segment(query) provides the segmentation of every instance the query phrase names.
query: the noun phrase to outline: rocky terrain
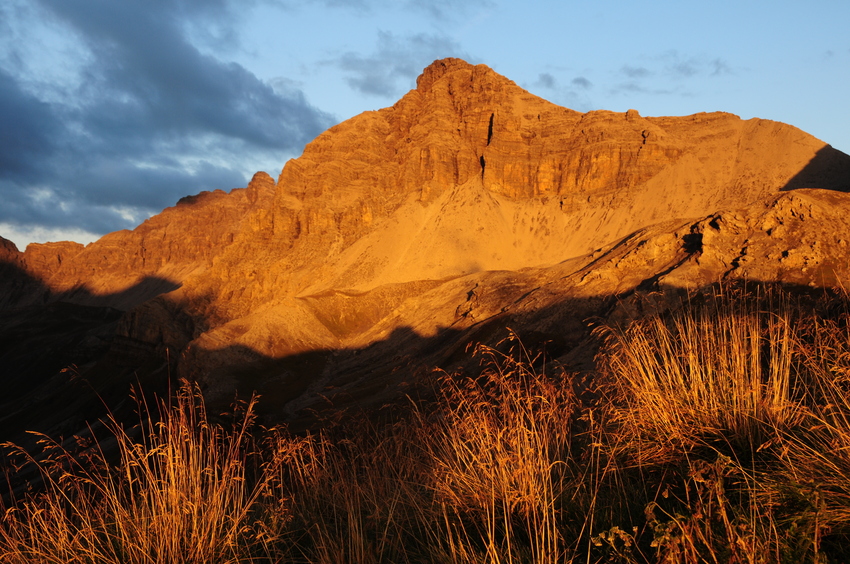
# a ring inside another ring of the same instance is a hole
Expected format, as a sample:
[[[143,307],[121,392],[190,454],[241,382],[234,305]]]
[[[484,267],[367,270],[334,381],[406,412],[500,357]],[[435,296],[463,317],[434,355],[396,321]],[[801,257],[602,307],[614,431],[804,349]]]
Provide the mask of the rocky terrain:
[[[451,370],[468,361],[463,351],[474,342],[497,343],[513,329],[529,347],[545,347],[549,359],[579,369],[591,361],[590,320],[625,318],[641,308],[658,306],[677,293],[730,279],[782,283],[805,290],[847,284],[850,267],[850,157],[790,125],[717,112],[680,117],[643,117],[635,111],[579,113],[540,99],[484,66],[446,58],[426,68],[413,89],[390,108],[361,114],[326,131],[306,147],[302,156],[286,163],[277,181],[259,172],[245,189],[189,196],[131,231],[114,232],[84,247],[75,243],[32,244],[23,252],[0,238],[0,367],[6,392],[0,406],[1,438],[14,438],[28,426],[70,436],[106,401],[120,402],[133,381],[160,391],[179,378],[199,380],[213,405],[226,405],[237,394],[262,393],[261,412],[268,418],[308,426],[315,409],[377,407],[403,396],[421,375],[437,367]]]

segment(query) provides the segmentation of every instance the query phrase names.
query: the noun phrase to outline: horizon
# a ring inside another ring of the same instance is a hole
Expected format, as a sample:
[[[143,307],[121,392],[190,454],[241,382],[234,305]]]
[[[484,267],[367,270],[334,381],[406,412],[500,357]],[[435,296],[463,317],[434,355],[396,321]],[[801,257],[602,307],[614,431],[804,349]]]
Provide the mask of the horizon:
[[[625,2],[532,3],[521,6],[496,1],[460,2],[453,0],[325,0],[296,5],[285,0],[253,2],[247,8],[226,0],[210,3],[168,0],[153,6],[140,2],[94,5],[79,1],[15,0],[0,9],[0,117],[10,126],[0,140],[0,194],[6,203],[0,211],[0,234],[23,250],[30,241],[71,240],[85,243],[118,229],[132,228],[184,196],[206,190],[243,188],[256,170],[274,176],[319,133],[362,112],[389,106],[415,85],[414,80],[431,61],[451,56],[485,65],[538,96],[578,111],[635,109],[643,116],[682,115],[723,110],[746,119],[757,117],[790,124],[847,153],[850,146],[846,123],[839,118],[850,83],[850,41],[842,28],[850,13],[850,4],[826,0],[804,6],[782,1],[765,11],[750,3],[714,2],[710,10],[660,0],[638,6]]]

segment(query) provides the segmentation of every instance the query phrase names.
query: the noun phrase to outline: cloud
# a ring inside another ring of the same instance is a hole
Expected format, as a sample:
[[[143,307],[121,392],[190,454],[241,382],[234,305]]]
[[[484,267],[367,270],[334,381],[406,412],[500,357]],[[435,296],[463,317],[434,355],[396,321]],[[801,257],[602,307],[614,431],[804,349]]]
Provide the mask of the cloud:
[[[557,82],[555,78],[549,73],[541,73],[535,83],[535,86],[548,89],[553,89],[557,87]]]
[[[539,73],[537,80],[529,85],[533,89],[542,89],[547,91],[544,97],[557,104],[579,111],[588,111],[594,107],[588,95],[588,90],[592,87],[592,83],[586,78],[581,76],[575,77],[565,83],[559,80],[556,76],[549,72]],[[558,74],[566,73],[567,69],[559,68],[554,70]]]
[[[690,96],[692,91],[687,88],[692,81],[735,74],[734,68],[722,58],[710,58],[704,55],[694,56],[684,56],[676,51],[669,51],[652,57],[642,57],[638,64],[633,63],[622,65],[614,75],[614,84],[609,91],[611,95],[626,94],[668,95]]]
[[[495,6],[494,0],[298,0],[264,0],[288,10],[297,11],[302,5],[307,4],[319,5],[331,9],[346,9],[360,15],[364,15],[393,10],[410,11],[423,14],[440,23],[455,21],[469,15],[472,10]]]
[[[228,30],[239,6],[226,0],[121,0],[40,0],[40,11],[7,11],[4,18],[20,30],[27,26],[33,34],[55,32],[40,51],[19,50],[0,62],[0,199],[0,221],[10,225],[85,230],[101,233],[127,227],[177,201],[181,196],[208,189],[244,186],[256,166],[277,168],[335,120],[309,104],[297,86],[266,83],[240,65],[202,53],[192,41],[192,29],[206,28],[217,37],[236,37]],[[78,68],[63,73],[60,68],[48,76],[26,70],[49,68],[51,56],[76,61]]]
[[[89,68],[90,79],[81,93],[84,98],[93,100],[82,119],[107,133],[118,132],[123,139],[127,132],[143,129],[158,136],[180,133],[214,133],[262,147],[292,149],[311,139],[317,128],[322,126],[323,117],[300,96],[282,97],[270,86],[239,65],[224,62],[202,53],[187,40],[183,27],[183,20],[207,16],[228,16],[222,0],[192,3],[167,0],[152,3],[136,0],[42,0],[83,37],[96,60]]]
[[[440,21],[450,20],[468,13],[472,7],[476,5],[480,8],[484,8],[492,6],[493,2],[486,0],[479,0],[475,1],[465,0],[408,0],[406,5],[414,9],[423,12],[430,16],[434,19]]]
[[[592,84],[587,78],[583,77],[575,77],[571,82],[571,84],[579,88],[586,90],[592,88]]]
[[[370,4],[369,0],[311,0],[315,3],[318,3],[330,8],[347,8],[359,11],[370,9]]]
[[[0,121],[3,125],[0,129],[0,178],[14,178],[24,181],[39,174],[39,161],[41,157],[53,155],[56,150],[55,139],[62,126],[53,106],[25,92],[11,75],[0,68]]]
[[[267,3],[272,4],[290,11],[296,11],[304,5],[309,4],[320,5],[326,8],[337,9],[347,9],[357,13],[364,14],[371,13],[379,2],[375,0],[265,0]]]
[[[700,72],[700,65],[692,59],[684,61],[677,60],[670,63],[667,67],[667,71],[668,73],[678,77],[682,77],[686,78],[694,76]]]
[[[638,66],[624,65],[620,70],[621,73],[627,77],[633,79],[640,78],[644,78],[652,75],[653,73],[644,67]]]
[[[422,33],[400,38],[390,32],[379,32],[377,50],[370,55],[348,52],[330,63],[341,69],[347,76],[346,81],[352,88],[365,94],[382,97],[394,98],[404,90],[411,87],[415,79],[427,65],[437,59],[453,56],[469,59],[461,50],[459,44],[446,36]]]
[[[676,51],[670,51],[661,55],[644,59],[644,63],[639,65],[629,64],[623,65],[618,73],[630,81],[638,81],[650,78],[656,78],[664,76],[677,79],[687,79],[692,77],[708,75],[713,76],[733,73],[731,66],[724,60],[720,58],[710,59],[704,56],[698,56],[684,57]]]
[[[710,74],[713,76],[727,75],[734,74],[733,70],[727,62],[721,59],[717,58],[709,62],[711,68],[713,69]]]
[[[664,88],[650,88],[638,82],[632,81],[618,83],[612,90],[612,94],[628,93],[633,94],[669,95],[677,93],[677,90]]]
[[[710,58],[704,55],[684,57],[676,51],[671,51],[655,58],[656,63],[662,65],[664,74],[678,80],[688,79],[695,77],[710,76],[714,77],[734,74],[734,70],[728,62],[720,58]]]
[[[85,230],[77,228],[67,229],[51,228],[39,226],[21,226],[0,222],[0,236],[15,243],[19,250],[23,251],[29,242],[67,241],[71,240],[86,244],[96,240],[100,236]]]

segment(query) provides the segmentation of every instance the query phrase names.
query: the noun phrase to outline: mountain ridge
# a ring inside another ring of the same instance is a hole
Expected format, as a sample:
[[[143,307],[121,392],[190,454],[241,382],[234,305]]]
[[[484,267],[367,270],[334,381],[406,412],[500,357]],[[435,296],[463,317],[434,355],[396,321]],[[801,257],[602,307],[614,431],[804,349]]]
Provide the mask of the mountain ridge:
[[[423,367],[452,358],[452,352],[477,338],[495,340],[505,327],[559,342],[556,358],[576,358],[575,348],[585,336],[585,317],[614,312],[613,299],[673,289],[693,289],[725,279],[747,279],[826,287],[846,280],[850,255],[846,243],[850,158],[800,130],[781,123],[717,113],[677,117],[641,117],[637,111],[579,113],[542,100],[484,66],[446,58],[426,67],[413,89],[391,107],[355,116],[321,134],[283,167],[277,181],[259,172],[246,189],[189,196],[131,231],[115,232],[85,247],[72,243],[32,244],[22,253],[0,240],[0,263],[8,266],[6,306],[37,317],[41,304],[59,302],[116,309],[125,313],[111,326],[110,354],[91,357],[87,369],[110,373],[110,362],[133,349],[146,367],[135,372],[191,378],[205,384],[209,397],[223,401],[256,388],[277,399],[276,413],[290,416],[328,396],[325,388],[352,390],[354,381],[384,388],[365,403],[378,403],[399,389],[394,375],[404,365]]]

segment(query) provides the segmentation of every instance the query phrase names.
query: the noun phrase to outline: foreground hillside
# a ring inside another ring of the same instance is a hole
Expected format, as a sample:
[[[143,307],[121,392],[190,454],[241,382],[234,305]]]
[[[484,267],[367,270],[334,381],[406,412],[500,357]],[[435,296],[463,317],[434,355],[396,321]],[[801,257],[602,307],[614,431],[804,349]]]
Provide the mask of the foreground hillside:
[[[161,423],[152,404],[142,404],[141,426],[130,431],[114,421],[107,423],[120,456],[108,462],[97,445],[62,446],[44,439],[47,455],[38,465],[46,486],[42,494],[19,495],[0,521],[0,559],[8,563],[297,562],[313,563],[446,562],[460,563],[697,562],[844,562],[850,558],[850,342],[850,301],[845,293],[817,291],[805,296],[773,286],[750,285],[715,287],[621,323],[598,326],[594,334],[601,346],[596,369],[580,376],[550,365],[512,336],[497,347],[469,351],[485,370],[479,375],[435,374],[433,399],[414,401],[382,418],[353,419],[304,436],[253,427],[255,403],[241,404],[224,419],[207,413],[196,387],[183,387],[172,404],[160,406]]]

